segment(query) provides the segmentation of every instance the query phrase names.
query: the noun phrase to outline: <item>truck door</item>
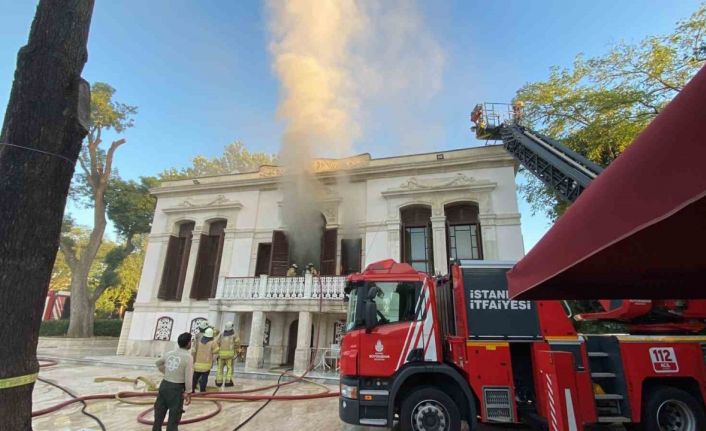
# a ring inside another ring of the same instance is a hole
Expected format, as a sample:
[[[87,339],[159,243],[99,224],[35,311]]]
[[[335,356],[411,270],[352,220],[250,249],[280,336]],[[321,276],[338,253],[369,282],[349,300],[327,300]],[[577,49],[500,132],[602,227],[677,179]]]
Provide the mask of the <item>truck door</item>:
[[[431,292],[429,285],[418,281],[386,281],[384,282],[369,282],[368,290],[374,286],[378,287],[378,294],[375,300],[378,312],[378,323],[371,332],[361,334],[360,374],[370,376],[389,376],[406,363],[412,361],[437,361],[438,357],[437,332],[434,326]]]

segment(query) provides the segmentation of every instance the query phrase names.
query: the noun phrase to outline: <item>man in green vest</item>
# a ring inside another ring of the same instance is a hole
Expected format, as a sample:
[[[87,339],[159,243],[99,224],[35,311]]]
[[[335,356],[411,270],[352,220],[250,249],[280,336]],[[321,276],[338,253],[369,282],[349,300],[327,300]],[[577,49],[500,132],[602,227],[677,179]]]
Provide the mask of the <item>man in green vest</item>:
[[[240,341],[238,335],[234,333],[233,322],[226,322],[224,331],[220,336],[218,340],[219,349],[216,374],[216,385],[219,386],[223,383],[223,370],[225,366],[225,387],[232,387],[233,385],[232,377],[233,373],[235,355],[240,346]]]

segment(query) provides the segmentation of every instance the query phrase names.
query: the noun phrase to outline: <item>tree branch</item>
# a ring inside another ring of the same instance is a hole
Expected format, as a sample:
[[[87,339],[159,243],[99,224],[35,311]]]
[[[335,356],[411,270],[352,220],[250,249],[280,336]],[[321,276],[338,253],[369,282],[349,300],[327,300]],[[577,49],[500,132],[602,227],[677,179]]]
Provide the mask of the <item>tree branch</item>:
[[[112,143],[107,153],[105,165],[103,173],[101,177],[101,182],[107,182],[107,181],[111,174],[113,158],[115,152],[119,146],[123,145],[127,141],[124,139],[120,139],[113,142]]]
[[[59,247],[64,255],[67,263],[72,272],[78,267],[79,261],[76,255],[76,252],[73,245],[67,238],[62,235],[59,242]]]

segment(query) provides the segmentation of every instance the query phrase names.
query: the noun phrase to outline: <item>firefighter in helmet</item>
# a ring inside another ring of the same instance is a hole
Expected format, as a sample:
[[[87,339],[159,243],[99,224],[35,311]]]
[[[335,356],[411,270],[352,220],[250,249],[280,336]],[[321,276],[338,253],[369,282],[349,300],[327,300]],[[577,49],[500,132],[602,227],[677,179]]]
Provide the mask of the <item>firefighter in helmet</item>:
[[[319,271],[315,268],[313,263],[309,262],[305,271],[313,276],[319,276]]]
[[[519,124],[522,121],[523,113],[524,102],[520,100],[517,100],[512,103],[513,120],[515,124]]]
[[[234,361],[236,353],[240,348],[240,341],[238,336],[234,331],[234,327],[233,322],[228,321],[225,325],[224,331],[220,336],[218,340],[219,349],[216,374],[216,386],[220,386],[225,381],[225,387],[232,387],[233,383],[232,379],[234,367]],[[225,380],[223,370],[225,367]]]
[[[292,263],[294,264],[291,264],[286,274],[287,277],[296,277],[298,274],[298,267],[296,263]]]

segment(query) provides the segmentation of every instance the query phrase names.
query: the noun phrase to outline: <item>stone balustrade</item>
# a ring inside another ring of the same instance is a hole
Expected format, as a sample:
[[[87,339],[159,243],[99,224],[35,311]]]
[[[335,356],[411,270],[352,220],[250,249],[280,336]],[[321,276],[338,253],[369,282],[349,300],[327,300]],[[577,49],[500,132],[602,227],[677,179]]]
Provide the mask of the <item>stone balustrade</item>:
[[[220,277],[218,284],[216,299],[231,299],[250,300],[265,299],[269,300],[286,299],[312,299],[341,300],[344,296],[345,276],[329,276],[313,277],[308,274],[302,277],[275,277],[264,275],[257,277]]]

